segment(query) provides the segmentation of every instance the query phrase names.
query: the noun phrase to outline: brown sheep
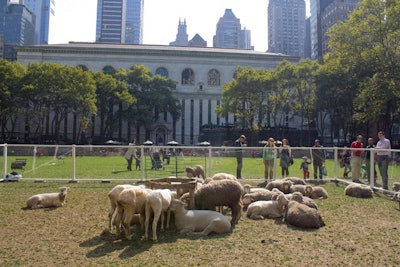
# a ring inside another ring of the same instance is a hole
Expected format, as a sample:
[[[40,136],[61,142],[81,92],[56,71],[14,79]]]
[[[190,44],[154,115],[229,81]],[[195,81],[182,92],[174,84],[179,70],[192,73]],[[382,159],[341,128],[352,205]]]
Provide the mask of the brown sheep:
[[[352,184],[347,185],[344,191],[345,191],[345,195],[353,197],[362,198],[372,198],[373,196],[373,190],[369,187],[354,183],[350,183]]]
[[[195,198],[195,208],[202,210],[215,210],[219,206],[228,206],[232,211],[232,216],[231,225],[233,226],[238,223],[239,219],[240,219],[243,205],[242,204],[242,195],[244,194],[244,190],[242,186],[239,182],[232,180],[217,180],[203,186],[195,191],[194,200]]]
[[[202,165],[197,165],[193,167],[187,167],[186,169],[187,177],[190,178],[196,177],[200,178],[205,179],[205,175],[204,168]]]
[[[281,192],[286,193],[284,194],[290,193],[290,188],[293,184],[291,181],[277,180],[269,182],[266,186],[266,189],[271,190],[274,188],[276,188],[280,190]]]
[[[313,199],[326,199],[328,198],[328,194],[326,190],[323,187],[319,186],[311,186],[307,185],[305,189],[305,193],[304,195]]]
[[[289,201],[286,207],[284,215],[285,222],[290,225],[302,228],[319,228],[325,226],[325,224],[320,214],[317,209],[312,208],[304,204],[300,203],[296,201]]]

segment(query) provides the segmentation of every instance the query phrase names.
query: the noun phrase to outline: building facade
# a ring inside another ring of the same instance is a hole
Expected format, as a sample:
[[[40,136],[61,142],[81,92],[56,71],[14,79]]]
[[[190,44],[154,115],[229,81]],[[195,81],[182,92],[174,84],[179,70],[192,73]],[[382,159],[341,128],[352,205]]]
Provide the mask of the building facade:
[[[178,28],[176,37],[175,41],[171,42],[170,43],[171,46],[187,46],[189,41],[187,32],[187,28],[186,19],[183,21],[179,20],[178,24]]]
[[[23,4],[31,11],[35,14],[36,19],[35,28],[35,33],[34,44],[49,44],[50,26],[55,18],[55,12],[56,0],[23,0]]]
[[[144,0],[98,0],[97,11],[96,36],[96,41],[100,43],[123,44],[143,44],[143,26]]]
[[[216,33],[213,38],[213,47],[220,48],[245,49],[249,49],[253,50],[255,48],[251,44],[251,31],[244,29],[242,30],[241,26],[240,19],[236,18],[236,17],[231,9],[226,9],[224,15],[219,20],[216,27]]]
[[[305,32],[305,21],[306,17],[305,0],[269,0],[268,9],[268,52],[280,53],[304,58]]]
[[[77,66],[96,71],[101,71],[112,68],[116,70],[121,68],[128,69],[135,65],[144,65],[154,74],[164,75],[176,82],[176,89],[172,94],[181,102],[182,110],[180,118],[174,123],[170,115],[164,116],[153,122],[150,130],[151,134],[150,139],[162,144],[174,140],[181,144],[190,145],[197,144],[202,126],[206,124],[211,125],[228,125],[234,122],[233,116],[221,118],[216,115],[215,108],[221,103],[222,87],[232,79],[238,66],[251,66],[258,69],[273,69],[284,59],[295,64],[300,58],[270,53],[247,50],[221,49],[202,47],[183,47],[167,46],[133,45],[91,44],[70,43],[57,45],[27,46],[18,48],[18,61],[26,65],[33,62],[49,62]],[[133,135],[128,132],[128,126],[123,122],[120,126],[113,130],[115,135],[109,138],[127,139]],[[93,122],[93,136],[99,135],[99,120],[97,117]],[[146,138],[143,130],[137,138],[142,142]],[[294,119],[288,123],[296,127],[299,122]],[[72,118],[70,118],[68,130],[72,131]],[[23,123],[18,126],[23,128]],[[69,131],[67,135],[71,135]]]

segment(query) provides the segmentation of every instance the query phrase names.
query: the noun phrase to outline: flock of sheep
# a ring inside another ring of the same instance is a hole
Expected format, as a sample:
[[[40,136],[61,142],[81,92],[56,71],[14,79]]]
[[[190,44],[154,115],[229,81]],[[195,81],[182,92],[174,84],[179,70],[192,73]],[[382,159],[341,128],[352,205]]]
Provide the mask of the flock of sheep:
[[[269,182],[265,188],[256,188],[247,184],[243,185],[237,181],[235,176],[225,173],[217,173],[213,177],[205,179],[203,166],[198,165],[194,167],[186,169],[188,177],[195,178],[197,182],[194,197],[190,197],[189,192],[178,192],[168,189],[150,189],[142,185],[117,185],[107,194],[111,205],[108,215],[108,230],[112,232],[115,225],[117,238],[121,238],[121,232],[125,231],[125,238],[130,240],[132,236],[130,226],[134,224],[140,225],[144,234],[143,239],[148,240],[150,220],[152,227],[152,240],[157,241],[157,231],[160,219],[160,232],[169,228],[171,211],[174,216],[175,228],[182,234],[190,234],[207,235],[211,233],[230,233],[241,218],[242,212],[246,212],[247,218],[255,220],[273,218],[283,218],[287,224],[302,228],[319,228],[325,225],[314,199],[328,199],[328,193],[323,187],[307,185],[303,179],[291,177]],[[59,193],[49,193],[34,195],[27,200],[25,209],[32,209],[63,206],[65,203],[68,187],[61,187]],[[345,189],[345,195],[363,198],[372,197],[373,193],[370,187],[351,183]],[[393,199],[400,200],[400,184],[396,183],[392,186],[397,189]],[[229,221],[222,211],[227,207],[231,210],[231,220]],[[194,198],[194,210],[185,209]]]

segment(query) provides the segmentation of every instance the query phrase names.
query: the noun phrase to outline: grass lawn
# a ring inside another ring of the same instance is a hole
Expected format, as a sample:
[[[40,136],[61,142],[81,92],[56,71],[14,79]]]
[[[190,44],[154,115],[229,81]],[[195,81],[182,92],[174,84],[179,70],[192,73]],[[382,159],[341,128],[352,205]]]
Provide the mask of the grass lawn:
[[[56,192],[60,186],[66,185],[66,181],[49,181],[41,183],[23,180],[15,183],[0,183],[0,266],[186,266],[400,266],[399,254],[400,244],[396,237],[400,232],[398,204],[377,191],[372,199],[362,199],[352,198],[344,195],[344,184],[325,181],[320,183],[329,193],[329,199],[316,201],[326,226],[317,230],[305,230],[287,226],[281,219],[256,221],[248,219],[244,213],[232,233],[205,237],[178,235],[174,228],[158,234],[159,242],[141,241],[142,231],[133,227],[134,236],[132,241],[124,240],[116,240],[114,234],[103,231],[107,226],[107,215],[109,207],[107,192],[118,183],[101,183],[97,181],[85,181],[69,184],[70,189],[65,206],[57,209],[23,210],[27,198],[34,194],[48,192]],[[252,181],[253,185],[263,187],[264,183]]]

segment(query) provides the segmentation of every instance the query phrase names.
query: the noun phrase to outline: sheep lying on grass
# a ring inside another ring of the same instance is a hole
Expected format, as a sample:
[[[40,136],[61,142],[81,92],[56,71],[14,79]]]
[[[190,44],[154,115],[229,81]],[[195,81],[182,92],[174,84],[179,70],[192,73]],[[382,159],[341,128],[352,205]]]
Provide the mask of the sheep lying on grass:
[[[173,196],[171,190],[167,189],[157,189],[152,191],[148,194],[146,198],[145,211],[145,232],[144,239],[147,240],[148,238],[148,230],[151,214],[152,211],[154,215],[152,226],[153,235],[152,238],[153,241],[157,241],[157,228],[158,222],[161,215],[161,225],[160,230],[164,232],[164,223],[165,213],[167,213],[167,223],[166,228],[169,229],[170,217],[170,212],[169,210]]]
[[[300,203],[296,201],[289,201],[286,207],[284,214],[284,219],[287,224],[298,227],[303,228],[319,228],[326,225],[325,224],[320,214],[317,209],[312,208],[304,204]]]
[[[206,184],[212,182],[210,181],[223,180],[235,180],[236,182],[237,178],[234,175],[226,173],[217,173],[212,176],[213,177],[207,178],[206,178],[204,183]]]
[[[345,195],[352,196],[350,197],[365,198],[372,198],[373,196],[373,191],[370,187],[361,185],[361,184],[356,183],[352,183],[348,185],[347,185],[344,191],[345,191]]]
[[[249,184],[245,184],[243,185],[244,191],[245,194],[252,193],[260,191],[270,191],[264,188],[256,187],[255,187]]]
[[[326,199],[328,198],[328,194],[326,190],[323,187],[319,186],[311,186],[307,185],[305,189],[305,193],[304,195],[313,199]]]
[[[303,195],[307,194],[306,193],[305,191],[306,189],[306,185],[299,184],[295,184],[290,187],[290,191],[291,193],[295,192],[299,192]]]
[[[284,194],[280,194],[277,199],[276,201],[272,200],[266,201],[257,201],[252,203],[248,206],[247,213],[247,217],[251,219],[256,220],[268,218],[281,218],[283,215],[284,210],[284,206],[288,203],[288,201]]]
[[[394,182],[392,186],[392,190],[396,192],[399,191],[400,191],[400,182]]]
[[[205,175],[204,168],[202,165],[197,165],[193,167],[187,167],[186,169],[187,177],[189,178],[196,177],[200,178],[205,179]]]
[[[297,184],[301,185],[305,185],[307,183],[304,181],[305,180],[297,177],[286,177],[281,180],[283,181],[289,181],[293,183],[291,184],[297,185]]]
[[[271,190],[274,188],[276,188],[280,190],[281,192],[286,193],[290,193],[290,188],[293,184],[291,181],[277,180],[269,182],[266,186],[266,189]]]
[[[146,197],[151,191],[151,189],[145,189],[137,187],[132,188],[127,188],[122,191],[119,195],[117,199],[117,213],[115,217],[116,233],[119,239],[121,232],[121,221],[123,225],[125,230],[125,236],[129,241],[132,238],[130,228],[134,214],[141,214],[141,225],[144,226],[145,210]]]
[[[26,207],[22,209],[35,209],[42,208],[59,207],[63,206],[65,203],[66,198],[69,187],[61,187],[59,193],[44,193],[35,195],[30,197],[26,202]]]
[[[292,198],[289,200],[293,200],[306,205],[311,208],[318,209],[318,207],[314,200],[308,197],[304,196],[299,192],[295,192],[293,193],[292,194]]]
[[[194,195],[195,203],[195,208],[202,210],[206,209],[211,210],[215,210],[219,206],[227,206],[231,209],[232,213],[232,218],[231,223],[233,227],[239,220],[241,216],[242,206],[242,201],[241,199],[244,192],[242,185],[238,182],[233,180],[217,180],[210,183],[203,185],[200,189],[196,190]]]
[[[245,194],[242,199],[243,207],[244,210],[246,210],[249,205],[254,202],[262,200],[266,201],[268,200],[272,200],[272,196],[274,195],[274,192],[264,189],[263,190]]]
[[[171,206],[171,210],[174,214],[175,222],[176,229],[182,234],[196,234],[205,236],[213,232],[218,234],[227,233],[231,231],[231,225],[227,218],[222,214],[218,212],[209,210],[185,210],[185,203],[179,200],[173,199]]]

